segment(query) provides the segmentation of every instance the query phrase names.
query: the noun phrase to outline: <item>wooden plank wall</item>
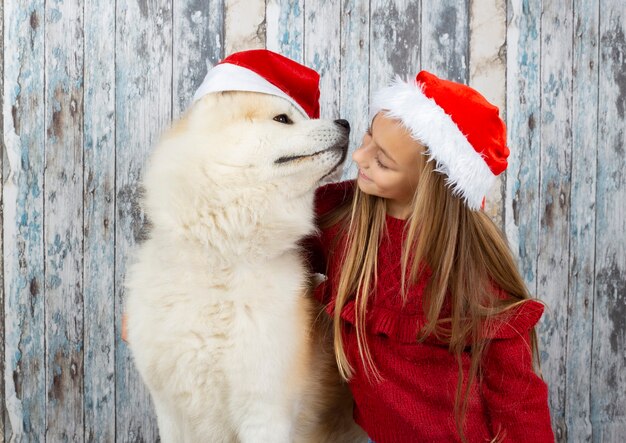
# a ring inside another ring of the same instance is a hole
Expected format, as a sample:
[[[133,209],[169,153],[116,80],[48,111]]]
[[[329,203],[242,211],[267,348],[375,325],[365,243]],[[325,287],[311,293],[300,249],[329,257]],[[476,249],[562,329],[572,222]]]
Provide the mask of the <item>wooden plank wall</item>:
[[[3,257],[4,321],[4,406],[5,438],[15,436],[15,442],[25,435],[36,441],[45,441],[47,396],[46,383],[45,325],[44,304],[45,279],[43,231],[44,227],[44,180],[45,110],[44,1],[28,0],[23,2],[4,2],[3,79]]]
[[[626,237],[626,160],[625,152],[626,132],[626,7],[621,3],[602,0],[599,7],[598,42],[599,51],[597,136],[598,140],[596,179],[596,235],[593,313],[594,317],[591,376],[591,419],[594,436],[610,441],[620,441],[626,434],[625,404],[626,380]]]
[[[3,325],[0,328],[0,375],[4,375],[4,283],[4,275],[0,271],[0,323]],[[0,440],[4,440],[4,401],[5,397],[4,388],[4,376],[0,381],[0,413]],[[2,59],[0,62],[0,92],[0,110],[3,110],[4,94],[4,63]],[[3,201],[2,192],[0,192],[0,233],[3,231]],[[4,269],[3,250],[3,236],[0,235],[0,269]],[[0,186],[3,182],[3,156],[0,152]],[[0,42],[4,42],[4,22],[0,18]],[[4,2],[0,2],[0,17],[4,17]],[[3,125],[3,118],[0,118],[0,134],[4,134]],[[0,146],[2,146],[3,141],[0,141]]]
[[[114,228],[115,224],[115,64],[110,61],[115,60],[115,10],[107,0],[97,0],[84,5],[84,92],[83,107],[84,130],[83,153],[84,158],[83,187],[83,329],[83,374],[84,441],[113,441],[115,437],[115,340],[113,296],[114,292],[115,248]],[[97,15],[99,20],[89,19]],[[112,37],[104,40],[103,35]]]
[[[542,370],[549,387],[553,424],[558,441],[622,441],[626,431],[626,149],[626,11],[621,0],[410,0],[137,0],[112,2],[105,0],[24,0],[0,2],[2,57],[0,65],[1,201],[0,369],[0,441],[156,441],[158,434],[148,396],[132,365],[131,355],[119,336],[127,253],[141,234],[144,217],[136,202],[143,163],[160,132],[185,110],[207,69],[233,50],[268,47],[317,69],[322,74],[322,117],[346,118],[352,123],[351,148],[357,146],[366,128],[370,94],[396,74],[411,78],[420,68],[475,86],[500,107],[508,125],[511,164],[488,199],[487,211],[504,228],[531,291],[550,305],[540,325]],[[356,169],[348,164],[344,176],[352,177]]]

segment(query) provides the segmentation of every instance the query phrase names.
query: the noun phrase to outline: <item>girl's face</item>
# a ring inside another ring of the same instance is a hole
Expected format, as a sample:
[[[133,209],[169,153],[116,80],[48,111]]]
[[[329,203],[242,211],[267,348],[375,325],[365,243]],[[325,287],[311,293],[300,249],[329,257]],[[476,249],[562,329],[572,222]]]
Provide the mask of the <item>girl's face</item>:
[[[361,146],[354,152],[352,157],[359,169],[357,182],[359,187],[364,193],[381,197],[387,199],[387,213],[393,217],[405,219],[410,215],[412,199],[416,189],[423,160],[422,155],[425,151],[425,147],[414,139],[398,120],[390,118],[379,112],[374,118],[370,128],[363,138]]]

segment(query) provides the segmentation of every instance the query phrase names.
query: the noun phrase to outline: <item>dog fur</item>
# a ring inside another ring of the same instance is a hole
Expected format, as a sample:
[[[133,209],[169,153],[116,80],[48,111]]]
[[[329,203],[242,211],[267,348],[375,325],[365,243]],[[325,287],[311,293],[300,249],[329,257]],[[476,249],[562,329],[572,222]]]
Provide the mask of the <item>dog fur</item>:
[[[332,173],[345,160],[348,130],[331,120],[309,120],[286,100],[265,94],[242,92],[211,93],[200,100],[164,136],[150,158],[143,179],[145,193],[142,205],[152,227],[147,239],[136,250],[126,278],[127,295],[128,339],[137,367],[153,398],[162,442],[339,442],[362,441],[364,434],[352,421],[351,398],[336,369],[328,325],[308,292],[312,281],[298,248],[298,241],[314,232],[313,193],[322,178]],[[292,122],[285,125],[273,117],[286,115]]]

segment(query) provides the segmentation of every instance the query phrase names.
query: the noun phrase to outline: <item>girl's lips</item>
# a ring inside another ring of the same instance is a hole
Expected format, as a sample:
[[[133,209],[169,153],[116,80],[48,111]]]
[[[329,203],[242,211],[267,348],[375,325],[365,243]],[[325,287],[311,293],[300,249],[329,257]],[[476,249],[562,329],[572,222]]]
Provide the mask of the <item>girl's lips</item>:
[[[372,180],[360,170],[359,171],[359,176],[363,179],[367,181],[371,182]]]

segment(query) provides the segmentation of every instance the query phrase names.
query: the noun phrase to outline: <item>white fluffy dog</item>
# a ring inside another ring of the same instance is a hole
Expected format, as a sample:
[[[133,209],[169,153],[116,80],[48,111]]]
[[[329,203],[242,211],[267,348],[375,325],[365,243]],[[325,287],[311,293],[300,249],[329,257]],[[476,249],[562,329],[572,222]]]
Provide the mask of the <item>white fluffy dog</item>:
[[[349,130],[343,121],[308,120],[288,100],[264,94],[245,92],[229,92],[206,95],[164,136],[150,159],[143,180],[145,191],[143,206],[152,228],[146,241],[139,246],[127,276],[128,340],[138,369],[150,391],[156,409],[161,437],[163,442],[228,442],[355,441],[364,436],[351,418],[351,400],[338,377],[331,349],[324,349],[329,338],[319,332],[321,325],[315,322],[316,308],[307,291],[311,281],[297,246],[299,240],[314,232],[313,191],[322,178],[333,172],[345,160]]]

